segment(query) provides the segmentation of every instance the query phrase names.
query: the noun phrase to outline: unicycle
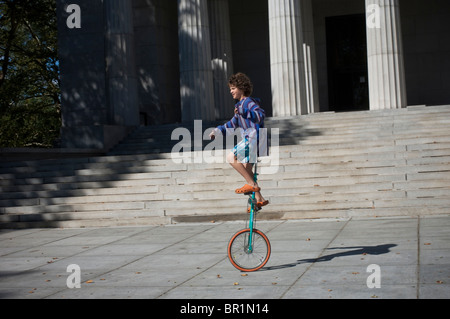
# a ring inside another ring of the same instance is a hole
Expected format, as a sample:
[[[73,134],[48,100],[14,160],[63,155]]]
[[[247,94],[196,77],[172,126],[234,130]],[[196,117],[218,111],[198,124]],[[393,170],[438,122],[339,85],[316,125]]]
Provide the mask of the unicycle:
[[[250,193],[249,195],[247,213],[249,213],[248,228],[242,230],[236,233],[230,240],[228,246],[228,257],[233,266],[239,270],[245,272],[252,272],[257,271],[264,267],[270,258],[271,250],[270,241],[264,233],[255,228],[256,215],[260,210],[257,205],[255,197],[255,193]],[[255,164],[255,171],[254,175],[255,183],[257,180],[257,164]]]

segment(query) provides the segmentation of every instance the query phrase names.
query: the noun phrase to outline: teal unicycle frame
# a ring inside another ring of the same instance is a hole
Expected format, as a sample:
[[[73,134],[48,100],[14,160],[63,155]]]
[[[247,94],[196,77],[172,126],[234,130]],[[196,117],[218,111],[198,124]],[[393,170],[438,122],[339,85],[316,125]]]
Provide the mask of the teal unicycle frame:
[[[235,234],[230,240],[228,246],[228,257],[233,266],[239,270],[245,272],[253,272],[259,270],[266,265],[270,257],[271,251],[270,241],[264,233],[255,228],[256,224],[256,215],[261,210],[257,205],[255,192],[246,195],[249,195],[247,213],[249,213],[248,228],[242,230]],[[254,180],[257,182],[257,164],[255,164]]]
[[[255,192],[254,194],[254,191],[250,196],[249,194],[248,206],[250,209],[249,227],[250,233],[249,239],[248,246],[249,253],[253,252],[253,234],[255,222],[257,205]],[[254,181],[257,182],[257,175],[258,177],[257,170],[257,162],[255,165]]]

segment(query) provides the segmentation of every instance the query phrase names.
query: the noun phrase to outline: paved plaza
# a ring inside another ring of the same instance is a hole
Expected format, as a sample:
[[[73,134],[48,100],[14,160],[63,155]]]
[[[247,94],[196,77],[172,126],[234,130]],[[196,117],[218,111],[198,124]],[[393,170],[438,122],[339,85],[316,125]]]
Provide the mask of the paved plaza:
[[[86,229],[36,229],[0,231],[0,298],[29,299],[127,298],[136,299],[253,299],[344,299],[348,298],[367,299],[407,299],[450,298],[450,216],[419,217],[400,217],[396,218],[295,220],[287,221],[261,221],[256,225],[269,237],[272,247],[271,259],[265,268],[255,273],[243,273],[233,268],[226,255],[227,243],[233,234],[245,226],[245,222],[182,224],[166,226]],[[79,279],[81,288],[68,289],[75,286]]]

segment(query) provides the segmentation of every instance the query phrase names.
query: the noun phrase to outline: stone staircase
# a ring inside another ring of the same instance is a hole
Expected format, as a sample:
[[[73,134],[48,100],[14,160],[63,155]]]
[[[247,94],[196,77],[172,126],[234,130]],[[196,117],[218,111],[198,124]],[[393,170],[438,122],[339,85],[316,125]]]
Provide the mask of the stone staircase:
[[[345,113],[322,113],[299,117],[267,120],[268,133],[279,131],[279,148],[272,146],[272,156],[260,163],[260,185],[263,189],[263,195],[272,202],[259,215],[259,219],[286,219],[360,216],[388,216],[442,214],[450,214],[450,106],[422,107],[397,110]],[[243,185],[242,178],[223,160],[227,152],[218,148],[213,157],[204,152],[188,152],[174,155],[169,152],[180,140],[170,140],[176,124],[156,127],[138,129],[106,156],[85,158],[0,163],[0,228],[57,227],[96,227],[162,224],[193,221],[204,222],[246,218],[246,198],[234,194],[234,189]],[[194,135],[192,126],[187,128]]]

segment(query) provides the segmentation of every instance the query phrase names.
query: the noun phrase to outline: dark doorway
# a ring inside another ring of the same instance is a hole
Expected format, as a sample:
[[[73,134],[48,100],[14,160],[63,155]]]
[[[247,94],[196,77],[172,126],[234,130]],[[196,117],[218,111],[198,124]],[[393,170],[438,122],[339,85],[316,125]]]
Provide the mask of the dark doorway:
[[[272,93],[270,67],[269,13],[268,2],[259,0],[230,0],[229,3],[232,45],[233,49],[233,54],[234,72],[242,72],[247,74],[252,80],[254,87],[253,97],[260,98],[267,117],[272,117]]]
[[[366,20],[364,13],[363,14],[351,15],[332,17],[326,18],[327,45],[328,73],[329,97],[329,110],[339,112],[348,111],[369,110],[368,76],[367,57]]]

